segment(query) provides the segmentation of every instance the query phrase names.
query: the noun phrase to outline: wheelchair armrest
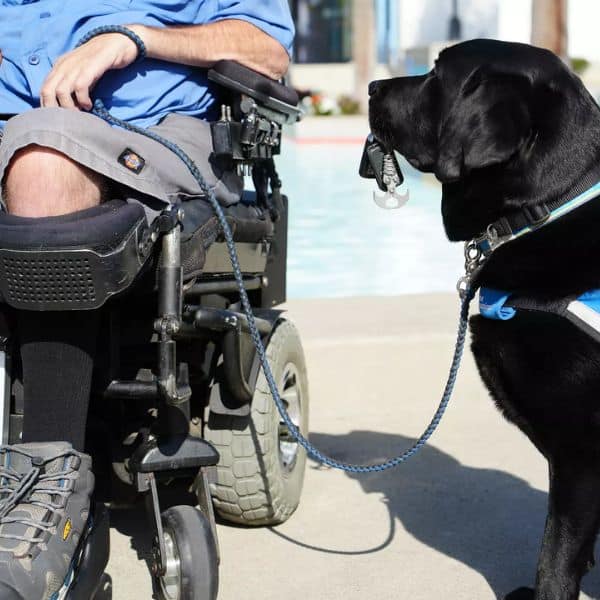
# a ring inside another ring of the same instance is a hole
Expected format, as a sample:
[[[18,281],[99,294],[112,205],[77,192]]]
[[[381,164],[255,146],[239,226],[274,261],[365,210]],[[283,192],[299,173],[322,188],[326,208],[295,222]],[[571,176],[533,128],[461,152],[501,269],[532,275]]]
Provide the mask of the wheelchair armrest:
[[[138,204],[128,204],[119,200],[112,200],[95,207],[56,217],[32,218],[20,217],[0,212],[0,301],[18,309],[39,311],[88,310],[99,308],[111,297],[126,290],[147,262],[153,246],[150,229],[142,206]]]
[[[269,112],[264,115],[281,124],[291,124],[298,121],[303,111],[298,107],[299,99],[298,95],[294,89],[278,82],[263,75],[234,61],[228,60],[220,60],[208,71],[208,78],[212,81],[229,89],[247,96],[255,100],[259,109],[264,108]]]

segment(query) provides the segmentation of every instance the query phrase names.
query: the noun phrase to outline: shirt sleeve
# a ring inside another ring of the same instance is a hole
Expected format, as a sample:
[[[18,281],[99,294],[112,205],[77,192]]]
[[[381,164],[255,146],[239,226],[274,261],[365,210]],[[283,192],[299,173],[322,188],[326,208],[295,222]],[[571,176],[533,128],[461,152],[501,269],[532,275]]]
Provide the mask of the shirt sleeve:
[[[208,22],[214,22],[229,19],[243,20],[252,24],[281,43],[291,56],[294,33],[294,26],[289,7],[288,0],[217,0],[217,11],[210,17]]]

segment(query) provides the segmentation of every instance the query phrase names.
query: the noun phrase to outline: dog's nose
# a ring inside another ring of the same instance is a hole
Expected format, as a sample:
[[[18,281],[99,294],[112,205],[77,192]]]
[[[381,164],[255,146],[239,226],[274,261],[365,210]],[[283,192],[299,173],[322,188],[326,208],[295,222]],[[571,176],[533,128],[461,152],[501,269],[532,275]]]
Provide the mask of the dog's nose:
[[[375,94],[380,84],[380,80],[376,80],[369,83],[368,90],[369,95],[371,96]]]

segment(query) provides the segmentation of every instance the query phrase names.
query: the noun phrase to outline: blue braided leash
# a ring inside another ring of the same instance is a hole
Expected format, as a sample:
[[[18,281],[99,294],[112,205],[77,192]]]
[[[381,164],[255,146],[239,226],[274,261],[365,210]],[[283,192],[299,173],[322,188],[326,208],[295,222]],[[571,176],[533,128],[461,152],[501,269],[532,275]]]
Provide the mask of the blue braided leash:
[[[413,456],[425,445],[438,426],[445,412],[452,395],[462,358],[468,327],[469,305],[475,293],[469,288],[465,291],[461,305],[458,331],[455,349],[446,385],[439,405],[431,421],[423,433],[410,448],[400,455],[382,462],[370,465],[358,465],[341,462],[325,455],[304,437],[297,426],[291,420],[280,397],[275,380],[268,362],[265,349],[256,325],[249,299],[245,288],[232,233],[222,208],[217,199],[213,190],[209,187],[195,164],[187,154],[174,143],[152,132],[130,124],[111,115],[104,106],[101,100],[96,100],[92,112],[110,124],[138,133],[156,141],[170,150],[180,158],[197,182],[209,201],[221,227],[231,262],[235,279],[237,283],[244,312],[247,318],[250,333],[272,396],[281,417],[293,438],[299,443],[314,460],[330,467],[353,473],[366,473],[383,471],[400,465]],[[124,27],[105,26],[91,31],[83,39],[87,41],[96,35],[104,33],[123,33],[138,44],[140,56],[146,50],[138,36]]]
[[[124,26],[114,26],[110,25],[97,27],[91,30],[79,40],[76,47],[79,47],[91,40],[93,38],[103,34],[118,33],[124,35],[133,41],[136,45],[138,53],[137,55],[136,62],[139,62],[145,59],[147,55],[147,49],[142,39],[134,32],[130,29]]]

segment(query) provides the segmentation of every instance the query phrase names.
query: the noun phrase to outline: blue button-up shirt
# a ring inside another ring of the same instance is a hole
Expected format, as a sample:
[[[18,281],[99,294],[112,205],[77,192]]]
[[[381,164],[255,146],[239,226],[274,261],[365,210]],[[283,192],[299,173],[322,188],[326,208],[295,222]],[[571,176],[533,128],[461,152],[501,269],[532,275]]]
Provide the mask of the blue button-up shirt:
[[[103,25],[142,24],[152,26],[163,26],[189,24],[204,24],[226,19],[244,20],[256,26],[277,40],[290,52],[294,31],[287,0],[0,0],[0,49],[3,57],[0,66],[0,114],[15,114],[40,106],[40,89],[57,58],[74,48],[82,37],[93,28]],[[144,127],[157,123],[166,113],[175,112],[209,118],[214,97],[204,69],[148,59],[121,70],[109,70],[92,90],[92,98],[100,98],[114,116]]]

